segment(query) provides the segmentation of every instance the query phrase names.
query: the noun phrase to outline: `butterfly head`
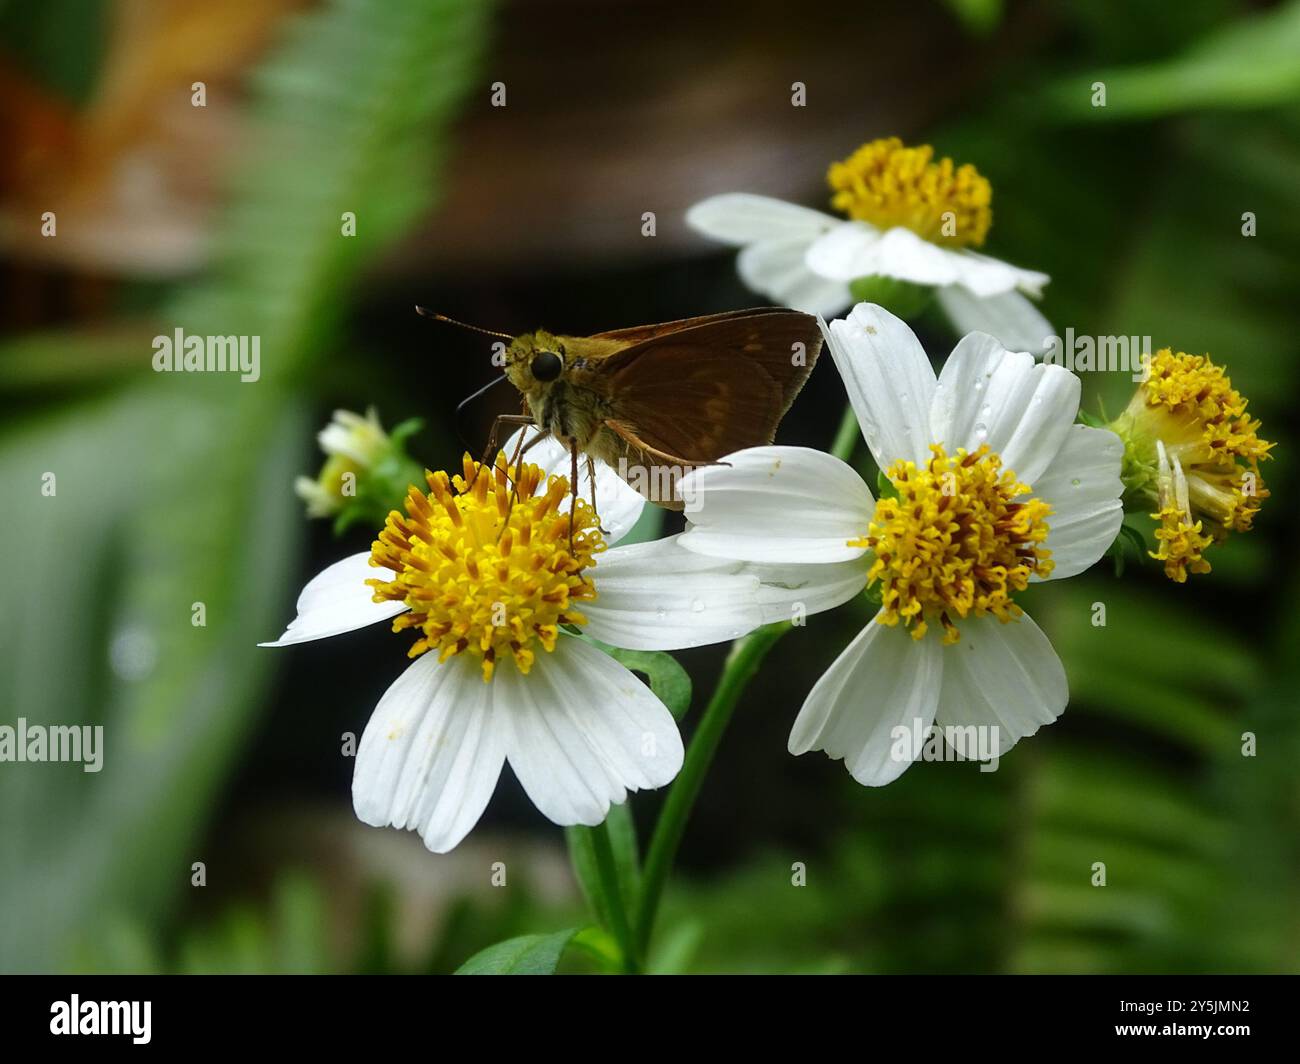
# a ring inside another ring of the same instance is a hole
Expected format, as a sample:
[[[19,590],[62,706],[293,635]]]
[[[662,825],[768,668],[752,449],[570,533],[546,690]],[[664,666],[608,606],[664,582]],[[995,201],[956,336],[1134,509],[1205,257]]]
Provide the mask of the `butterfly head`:
[[[515,337],[506,353],[505,372],[517,389],[526,394],[534,394],[545,391],[563,376],[568,364],[566,346],[561,339],[543,330],[539,330]]]

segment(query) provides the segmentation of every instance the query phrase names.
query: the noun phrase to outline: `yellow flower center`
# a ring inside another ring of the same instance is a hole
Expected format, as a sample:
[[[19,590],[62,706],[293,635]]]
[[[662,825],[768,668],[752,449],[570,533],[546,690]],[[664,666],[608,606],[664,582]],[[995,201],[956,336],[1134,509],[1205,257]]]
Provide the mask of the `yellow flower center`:
[[[866,536],[849,544],[869,548],[876,558],[869,572],[869,584],[879,583],[882,605],[878,620],[887,625],[905,624],[915,640],[923,637],[934,617],[944,626],[944,644],[956,643],[960,636],[953,619],[992,614],[1005,624],[1024,612],[1011,600],[1014,592],[1024,590],[1031,576],[1047,577],[1053,567],[1049,551],[1040,546],[1047,538],[1049,506],[1040,499],[1016,500],[1030,492],[985,444],[972,453],[960,448],[952,457],[938,444],[933,444],[931,459],[920,468],[912,461],[899,460],[885,473],[898,495],[879,499]]]
[[[1258,463],[1269,457],[1274,444],[1258,437],[1260,422],[1248,415],[1246,399],[1234,389],[1225,371],[1206,356],[1195,356],[1165,348],[1151,357],[1149,378],[1140,385],[1124,414],[1111,426],[1126,442],[1124,479],[1127,487],[1149,499],[1158,500],[1160,521],[1170,495],[1157,455],[1157,447],[1165,448],[1169,460],[1177,462],[1185,482],[1182,520],[1163,529],[1173,535],[1176,528],[1199,529],[1205,519],[1205,534],[1199,537],[1209,543],[1222,539],[1230,532],[1247,532],[1269,492],[1259,476]],[[1201,572],[1209,570],[1193,566],[1184,571]]]
[[[932,146],[907,147],[896,137],[873,140],[859,148],[848,159],[831,164],[827,179],[833,191],[832,205],[853,219],[866,221],[883,230],[897,226],[906,227],[930,242],[951,247],[982,246],[992,222],[990,183],[970,163],[958,167],[947,157],[934,163]]]
[[[415,628],[423,634],[408,651],[412,658],[436,647],[441,662],[460,652],[480,657],[484,681],[490,681],[497,661],[508,654],[524,674],[533,666],[537,646],[553,651],[561,624],[586,624],[578,604],[596,599],[595,587],[583,573],[606,546],[596,516],[587,502],[575,499],[571,513],[563,507],[570,490],[567,478],[556,476],[545,482],[540,468],[525,464],[515,485],[504,454],[499,455],[494,469],[483,469],[466,454],[462,474],[452,480],[445,472],[427,473],[428,494],[412,485],[405,502],[406,515],[394,510],[372,547],[371,565],[393,570],[393,580],[369,579],[376,601],[402,601],[410,608],[393,622],[393,631]]]
[[[1260,439],[1257,434],[1261,423],[1247,415],[1247,400],[1235,389],[1223,368],[1213,364],[1207,356],[1194,356],[1164,348],[1151,358],[1150,373],[1142,388],[1146,405],[1196,420],[1202,442],[1216,454],[1229,458],[1241,458],[1253,464],[1266,457],[1273,444]]]

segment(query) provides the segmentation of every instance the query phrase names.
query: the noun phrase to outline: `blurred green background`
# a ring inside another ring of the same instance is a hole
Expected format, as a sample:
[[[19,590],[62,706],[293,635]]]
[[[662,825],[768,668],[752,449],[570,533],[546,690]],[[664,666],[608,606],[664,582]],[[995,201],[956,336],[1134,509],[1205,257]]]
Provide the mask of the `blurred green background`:
[[[1213,553],[1214,572],[1177,588],[1153,570],[1098,568],[1027,601],[1067,664],[1073,700],[1065,716],[982,775],[970,764],[920,764],[886,790],[864,790],[822,755],[789,758],[784,740],[804,693],[865,617],[849,606],[787,636],[739,710],[689,828],[649,964],[656,971],[932,972],[1294,971],[1300,964],[1298,571],[1290,531],[1300,298],[1300,5],[1193,0],[776,4],[305,0],[53,0],[37,5],[0,0],[0,225],[3,302],[0,341],[0,722],[103,724],[105,768],[0,763],[0,971],[448,971],[494,940],[584,922],[561,831],[537,814],[508,773],[479,828],[451,856],[430,856],[413,835],[365,827],[352,818],[343,733],[357,733],[404,661],[404,644],[380,629],[282,651],[254,647],[281,631],[304,579],[371,537],[307,525],[290,485],[319,464],[312,436],[336,405],[427,420],[413,451],[435,468],[456,460],[455,403],[493,375],[484,340],[416,319],[414,301],[495,329],[585,332],[751,305],[728,253],[685,230],[684,208],[713,192],[751,190],[826,208],[825,165],[873,137],[897,134],[978,166],[996,189],[989,253],[1053,275],[1042,309],[1062,333],[1139,335],[1224,362],[1278,448],[1265,473],[1272,495],[1254,532]],[[260,382],[151,373],[152,336],[174,330],[262,336]],[[828,362],[815,375],[781,431],[783,442],[829,446],[844,394]],[[696,683],[689,733],[725,651],[681,654]],[[1121,374],[1089,376],[1084,392],[1115,414],[1132,386]],[[937,358],[954,339],[937,317],[919,326]],[[485,401],[466,433],[481,442],[494,407]],[[662,795],[634,799],[644,829]],[[790,107],[791,82],[808,84],[808,106]],[[508,886],[489,885],[492,862],[507,861]],[[356,212],[357,236],[340,237],[340,212]],[[40,236],[42,212],[57,213],[57,237]],[[1107,107],[1091,107],[1093,82],[1106,82]],[[57,497],[40,495],[44,472],[57,472]],[[642,212],[656,212],[657,236],[641,236]],[[505,82],[507,107],[490,105],[492,83]],[[192,603],[206,603],[207,627],[190,624]],[[1107,627],[1091,625],[1093,602],[1107,604]],[[1257,757],[1242,757],[1242,733],[1257,735]],[[1258,235],[1241,236],[1244,211],[1256,213]]]

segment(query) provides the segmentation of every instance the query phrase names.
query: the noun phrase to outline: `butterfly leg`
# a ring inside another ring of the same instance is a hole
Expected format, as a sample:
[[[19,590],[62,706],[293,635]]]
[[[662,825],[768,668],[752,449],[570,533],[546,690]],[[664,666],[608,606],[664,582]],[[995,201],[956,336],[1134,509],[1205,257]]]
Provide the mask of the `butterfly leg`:
[[[515,465],[515,472],[512,487],[511,506],[518,498],[518,483],[522,475],[523,457],[534,445],[549,437],[551,433],[549,429],[541,429],[539,434],[526,442],[525,444],[522,433],[514,453],[509,461],[507,468],[511,465]]]
[[[502,425],[524,425],[533,424],[532,416],[507,414],[497,416],[494,420],[489,433],[488,441],[483,458],[470,482],[466,487],[466,491],[470,490],[483,468],[495,465],[495,452]]]
[[[572,554],[574,525],[576,518],[576,504],[578,500],[578,463],[579,453],[576,440],[570,439],[569,444],[571,463],[570,494],[569,550]]]
[[[587,470],[589,478],[591,495],[591,505],[593,513],[599,522],[599,512],[597,508],[596,493],[596,473],[595,462],[592,456],[589,454],[585,455]],[[606,536],[610,534],[608,530],[603,527],[603,524],[598,524],[599,531]]]
[[[535,445],[551,435],[550,431],[546,429],[541,429],[538,434],[524,443],[522,435],[514,453],[503,467],[507,478],[511,483],[511,499],[510,504],[511,510],[518,497],[518,485],[522,476],[523,460],[526,453]],[[509,511],[502,523],[498,538],[503,534],[508,524],[509,516]],[[510,465],[514,465],[514,474],[511,478]]]

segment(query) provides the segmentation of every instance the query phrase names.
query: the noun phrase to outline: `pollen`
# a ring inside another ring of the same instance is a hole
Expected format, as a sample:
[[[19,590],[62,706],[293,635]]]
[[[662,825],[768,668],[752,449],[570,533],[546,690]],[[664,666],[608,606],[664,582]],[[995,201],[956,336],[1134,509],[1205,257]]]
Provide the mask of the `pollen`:
[[[949,157],[935,162],[932,146],[907,147],[896,137],[876,139],[857,149],[848,159],[832,163],[826,176],[833,192],[831,205],[853,219],[866,221],[881,229],[904,226],[931,243],[952,247],[982,246],[992,222],[990,183],[970,163],[957,167]]]
[[[1208,356],[1187,354],[1164,348],[1152,356],[1149,376],[1142,388],[1147,406],[1168,411],[1172,415],[1194,419],[1204,444],[1213,452],[1228,459],[1240,458],[1254,466],[1268,454],[1273,444],[1258,438],[1260,422],[1247,414],[1247,400],[1235,389],[1223,368],[1214,364]]]
[[[376,602],[402,601],[410,608],[393,622],[393,631],[416,630],[420,636],[408,651],[411,658],[435,649],[441,662],[463,652],[480,659],[484,682],[491,680],[497,663],[509,656],[525,675],[534,664],[538,647],[547,652],[554,650],[561,625],[585,625],[581,604],[595,599],[597,591],[586,573],[605,546],[596,514],[584,500],[570,500],[568,479],[557,476],[547,479],[538,467],[528,464],[511,470],[503,452],[492,468],[482,468],[465,454],[462,473],[452,479],[444,472],[426,473],[427,493],[412,485],[405,501],[405,513],[392,511],[372,548],[370,565],[393,570],[393,580],[368,579]]]
[[[1109,426],[1125,441],[1124,478],[1127,497],[1140,498],[1154,505],[1161,549],[1152,555],[1165,562],[1167,576],[1182,583],[1188,574],[1210,571],[1202,555],[1206,547],[1223,541],[1230,533],[1250,531],[1264,499],[1270,497],[1259,473],[1259,462],[1269,458],[1274,444],[1259,437],[1260,422],[1249,414],[1246,399],[1234,388],[1225,370],[1205,355],[1192,355],[1165,348],[1151,356],[1148,377],[1138,386],[1125,412]]]
[[[1023,497],[1031,493],[985,444],[972,453],[962,449],[949,456],[941,445],[934,443],[930,460],[919,467],[911,461],[900,460],[885,472],[897,495],[879,498],[866,536],[849,544],[869,548],[874,555],[868,584],[879,585],[882,607],[877,619],[888,626],[903,624],[918,641],[936,619],[943,627],[945,645],[960,640],[956,620],[992,614],[1006,624],[1024,613],[1012,600],[1014,592],[1025,590],[1032,576],[1047,577],[1054,567],[1044,543],[1047,537],[1050,507],[1042,500]]]
[[[1152,558],[1163,562],[1165,575],[1174,582],[1185,583],[1188,573],[1201,574],[1212,570],[1203,553],[1213,542],[1213,537],[1203,532],[1201,520],[1193,521],[1187,479],[1177,457],[1170,458],[1163,444],[1158,444],[1159,460],[1159,511],[1150,515],[1160,524],[1154,533],[1159,545],[1158,551],[1148,552]]]

